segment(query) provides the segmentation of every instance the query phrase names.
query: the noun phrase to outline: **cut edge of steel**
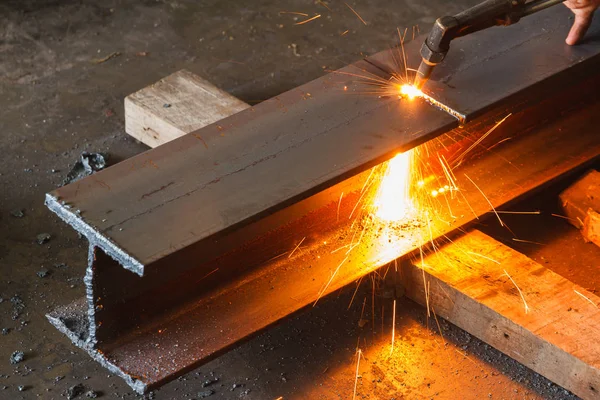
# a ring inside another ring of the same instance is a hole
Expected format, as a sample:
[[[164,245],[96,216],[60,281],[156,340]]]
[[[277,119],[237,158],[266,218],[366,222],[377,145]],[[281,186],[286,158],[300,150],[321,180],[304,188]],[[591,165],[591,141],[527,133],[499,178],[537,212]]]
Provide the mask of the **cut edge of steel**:
[[[55,197],[49,193],[45,196],[45,205],[65,222],[87,238],[91,246],[95,246],[100,248],[118,262],[126,269],[131,271],[140,276],[143,276],[144,266],[132,256],[125,251],[106,236],[101,233],[97,228],[91,225],[78,215],[77,211],[73,211],[72,207],[66,204],[63,204]]]
[[[66,322],[68,320],[80,322],[87,320],[87,312],[88,306],[85,298],[81,298],[66,306],[59,307],[45,315],[49,322],[59,331],[66,335],[74,345],[82,349],[104,368],[123,379],[136,393],[142,395],[147,392],[148,387],[143,381],[128,374],[124,371],[116,364],[110,361],[105,355],[82,337],[86,338],[89,333],[89,326],[87,330],[84,324],[79,326],[79,330],[68,326]]]
[[[422,92],[422,97],[426,102],[440,110],[445,112],[457,119],[460,125],[466,123],[467,118],[466,114],[460,112],[451,108],[450,106],[446,105],[430,96]]]

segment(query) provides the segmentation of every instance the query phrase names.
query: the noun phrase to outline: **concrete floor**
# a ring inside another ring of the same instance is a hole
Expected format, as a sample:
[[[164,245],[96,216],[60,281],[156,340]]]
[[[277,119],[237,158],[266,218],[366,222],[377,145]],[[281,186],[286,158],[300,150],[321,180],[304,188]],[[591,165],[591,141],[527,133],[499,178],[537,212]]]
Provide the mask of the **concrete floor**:
[[[147,149],[124,134],[123,97],[181,68],[187,68],[247,102],[256,103],[322,75],[326,69],[335,69],[395,43],[396,29],[418,25],[425,31],[438,15],[459,11],[478,0],[441,1],[391,0],[349,2],[369,24],[365,27],[341,1],[327,1],[330,11],[319,3],[295,0],[231,2],[217,1],[91,1],[22,0],[0,2],[0,275],[0,329],[7,328],[0,338],[0,399],[61,398],[78,382],[108,398],[137,398],[121,380],[111,376],[52,327],[43,315],[55,306],[68,303],[82,295],[87,244],[43,206],[44,194],[58,186],[82,151],[100,151],[109,155],[113,164]],[[358,326],[363,300],[371,297],[367,281],[348,310],[354,287],[323,300],[318,306],[261,335],[216,360],[163,387],[153,395],[157,399],[197,399],[204,390],[215,390],[210,399],[352,399],[355,381],[357,344],[365,352],[359,366],[356,399],[474,399],[485,398],[522,399],[566,399],[575,397],[448,323],[441,322],[443,337],[422,308],[406,300],[398,304],[396,351],[389,357],[391,303],[383,301],[385,319],[377,309],[374,325]],[[298,11],[323,14],[321,18],[305,25],[295,26],[295,17],[279,11]],[[17,350],[25,352],[25,360],[12,366],[8,358]],[[51,240],[43,245],[36,244],[36,235],[49,232]],[[220,380],[205,389],[202,384],[215,376]],[[14,210],[25,210],[22,219],[11,215]],[[102,63],[97,61],[116,52],[120,54]],[[42,279],[37,273],[45,269],[51,273]]]

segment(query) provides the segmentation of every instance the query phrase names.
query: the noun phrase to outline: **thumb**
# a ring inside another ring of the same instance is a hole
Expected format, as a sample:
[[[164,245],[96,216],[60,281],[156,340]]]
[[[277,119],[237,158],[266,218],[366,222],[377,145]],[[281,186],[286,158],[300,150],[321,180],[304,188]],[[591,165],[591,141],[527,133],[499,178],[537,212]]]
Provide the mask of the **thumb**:
[[[575,13],[575,19],[572,27],[566,39],[566,43],[570,45],[575,45],[583,38],[591,23],[594,11],[592,10],[582,10]]]

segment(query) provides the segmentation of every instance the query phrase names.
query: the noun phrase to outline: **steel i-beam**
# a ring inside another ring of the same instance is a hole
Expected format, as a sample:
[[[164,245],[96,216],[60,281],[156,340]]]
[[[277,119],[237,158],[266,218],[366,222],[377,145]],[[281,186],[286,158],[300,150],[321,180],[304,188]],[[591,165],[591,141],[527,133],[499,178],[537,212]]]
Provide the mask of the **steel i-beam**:
[[[419,99],[409,101],[394,96],[378,97],[361,94],[365,85],[344,73],[387,79],[399,72],[391,50],[380,53],[290,91],[212,125],[137,156],[46,195],[46,205],[90,241],[85,298],[48,315],[51,322],[99,362],[123,378],[140,394],[214,357],[248,337],[418,246],[417,234],[391,250],[374,239],[351,252],[332,251],[344,244],[352,221],[348,218],[360,196],[360,190],[371,168],[394,156],[459,126],[457,119]],[[559,115],[567,99],[575,100],[599,87],[593,77],[599,63],[600,43],[591,40],[572,48],[563,44],[570,23],[568,10],[554,8],[511,27],[493,29],[456,41],[445,63],[437,69],[425,91],[461,115],[472,130],[492,124],[495,116],[516,112],[508,126],[513,132],[533,130],[462,166],[463,172],[486,187],[486,201],[474,187],[461,189],[470,204],[452,200],[453,222],[433,227],[435,236],[448,232],[491,210],[595,158],[600,152],[600,137],[588,128],[590,118],[600,107],[593,102],[547,127],[536,128],[540,121]],[[405,53],[416,62],[420,40],[406,44]],[[520,168],[506,175],[499,166],[499,159],[507,159]],[[595,23],[588,34],[592,38],[600,32],[600,24]],[[301,252],[291,252],[302,241]]]

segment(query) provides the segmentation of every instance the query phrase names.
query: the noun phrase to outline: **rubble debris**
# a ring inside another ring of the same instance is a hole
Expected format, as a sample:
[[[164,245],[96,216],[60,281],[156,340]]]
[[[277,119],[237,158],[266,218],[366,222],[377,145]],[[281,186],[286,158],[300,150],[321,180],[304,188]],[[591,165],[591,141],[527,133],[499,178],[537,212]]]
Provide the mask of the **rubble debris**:
[[[63,186],[76,181],[84,177],[91,175],[95,172],[102,170],[106,167],[106,157],[100,153],[93,153],[83,152],[80,157],[80,158],[75,164],[62,183]]]
[[[15,320],[19,318],[23,311],[25,307],[25,305],[21,298],[17,295],[14,295],[10,300],[13,306],[13,312],[12,319]]]
[[[10,358],[10,363],[14,365],[15,365],[23,361],[24,359],[24,352],[20,351],[17,351],[13,352]]]
[[[68,388],[66,394],[67,400],[72,400],[74,399],[85,392],[85,388],[83,384],[79,383],[75,385]]]
[[[206,398],[211,396],[216,393],[215,392],[215,391],[211,389],[207,389],[209,390],[202,391],[197,393],[197,397],[200,399]]]
[[[26,390],[27,388],[27,387],[23,385],[19,385],[18,387],[18,391],[22,392]]]
[[[298,49],[298,47],[296,43],[291,43],[292,44],[288,45],[288,48],[292,49],[292,51],[293,55],[297,57],[301,57],[301,54],[299,54]]]
[[[43,268],[36,273],[39,278],[44,278],[50,275],[51,273],[51,271],[45,268]]]
[[[10,332],[10,328],[2,328],[1,333],[1,334],[5,336],[9,334]]]
[[[95,391],[91,390],[90,390],[86,392],[85,395],[88,398],[97,398],[99,397],[99,393]]]
[[[25,307],[25,306],[22,300],[19,295],[14,295],[10,300],[14,307],[19,308],[21,309]]]
[[[215,378],[213,379],[209,379],[202,383],[202,388],[207,387],[218,382],[219,380],[219,378]]]
[[[16,209],[14,210],[13,210],[9,213],[14,217],[19,218],[23,218],[25,215],[24,209]]]
[[[37,235],[36,238],[37,243],[41,245],[46,243],[50,240],[52,236],[48,233],[41,233]]]

